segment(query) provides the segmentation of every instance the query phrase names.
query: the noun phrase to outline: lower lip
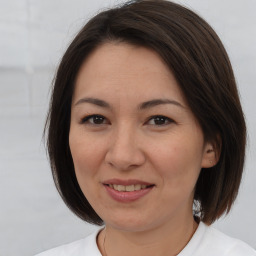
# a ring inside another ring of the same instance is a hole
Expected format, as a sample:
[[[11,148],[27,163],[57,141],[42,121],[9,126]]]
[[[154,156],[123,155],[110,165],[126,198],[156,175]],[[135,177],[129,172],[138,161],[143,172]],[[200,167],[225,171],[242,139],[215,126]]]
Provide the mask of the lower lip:
[[[132,202],[137,200],[143,197],[149,193],[152,190],[153,186],[143,189],[135,191],[127,192],[114,190],[114,189],[106,185],[104,185],[109,195],[115,200],[119,202],[124,202],[124,203],[128,202]]]

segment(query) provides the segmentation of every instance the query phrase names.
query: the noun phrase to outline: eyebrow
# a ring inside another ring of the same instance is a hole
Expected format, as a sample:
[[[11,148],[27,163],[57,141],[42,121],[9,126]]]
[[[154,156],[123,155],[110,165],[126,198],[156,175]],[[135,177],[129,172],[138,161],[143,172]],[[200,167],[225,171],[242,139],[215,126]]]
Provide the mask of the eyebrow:
[[[83,103],[89,103],[102,107],[106,108],[110,108],[110,105],[106,102],[102,100],[95,98],[83,98],[79,100],[75,103],[75,106]]]
[[[141,109],[141,110],[157,106],[158,105],[168,104],[172,104],[177,106],[180,107],[185,108],[182,104],[177,101],[173,100],[165,99],[152,99],[154,100],[147,101],[140,104],[139,109]]]
[[[138,108],[140,110],[142,110],[154,107],[158,105],[171,104],[175,105],[179,107],[185,108],[182,104],[177,101],[168,99],[154,99],[152,100],[151,100],[141,103]],[[104,108],[108,108],[111,109],[111,108],[110,104],[103,100],[102,100],[95,98],[82,98],[75,103],[75,107],[76,106],[83,103],[90,103]]]

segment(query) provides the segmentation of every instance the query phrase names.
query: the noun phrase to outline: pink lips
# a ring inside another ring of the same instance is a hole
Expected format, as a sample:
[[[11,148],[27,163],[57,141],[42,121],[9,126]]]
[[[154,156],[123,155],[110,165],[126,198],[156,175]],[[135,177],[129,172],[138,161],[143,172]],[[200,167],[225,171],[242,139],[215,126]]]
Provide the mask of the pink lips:
[[[112,180],[107,180],[103,182],[103,184],[106,190],[111,197],[115,200],[119,202],[123,202],[123,203],[136,201],[137,200],[141,198],[150,192],[154,186],[154,185],[143,181],[137,180],[128,180],[110,179]],[[126,186],[133,185],[138,185],[136,184],[145,185],[148,187],[139,190],[131,191],[118,191],[108,185],[114,185],[114,184]]]

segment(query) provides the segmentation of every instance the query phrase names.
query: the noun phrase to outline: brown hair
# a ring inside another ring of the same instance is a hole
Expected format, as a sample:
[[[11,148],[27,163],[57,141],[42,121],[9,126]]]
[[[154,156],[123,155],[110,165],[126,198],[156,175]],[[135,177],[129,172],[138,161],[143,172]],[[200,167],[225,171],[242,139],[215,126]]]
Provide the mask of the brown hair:
[[[55,184],[60,194],[67,205],[73,212],[85,221],[99,225],[104,223],[85,198],[77,182],[69,146],[69,136],[71,101],[77,74],[86,57],[97,47],[107,41],[118,41],[148,47],[158,53],[168,66],[176,78],[184,95],[191,109],[201,126],[206,140],[213,142],[221,153],[217,165],[208,169],[202,169],[195,190],[194,201],[199,207],[196,213],[204,223],[212,223],[223,214],[229,211],[237,195],[242,176],[244,160],[246,139],[246,129],[235,80],[230,62],[226,52],[220,40],[209,24],[193,12],[182,6],[165,0],[144,0],[129,2],[121,6],[101,12],[90,20],[81,30],[67,49],[62,59],[56,74],[46,126],[48,152]]]

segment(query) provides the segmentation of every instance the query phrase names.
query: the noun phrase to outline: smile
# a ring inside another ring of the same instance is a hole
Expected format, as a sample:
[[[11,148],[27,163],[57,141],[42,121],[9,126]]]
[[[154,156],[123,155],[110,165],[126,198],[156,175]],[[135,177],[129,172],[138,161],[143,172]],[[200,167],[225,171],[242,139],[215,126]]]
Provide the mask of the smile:
[[[150,187],[142,184],[126,185],[128,186],[116,184],[109,184],[108,186],[117,191],[127,192],[138,191],[143,189],[147,189],[145,188]]]
[[[156,185],[152,184],[142,181],[136,180],[125,180],[113,179],[103,182],[103,184],[107,193],[110,197],[116,201],[124,203],[128,203],[131,202],[136,201],[150,193],[155,186]]]

